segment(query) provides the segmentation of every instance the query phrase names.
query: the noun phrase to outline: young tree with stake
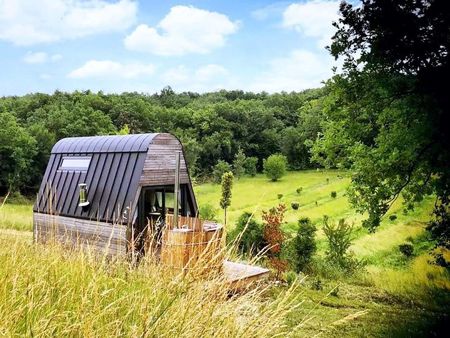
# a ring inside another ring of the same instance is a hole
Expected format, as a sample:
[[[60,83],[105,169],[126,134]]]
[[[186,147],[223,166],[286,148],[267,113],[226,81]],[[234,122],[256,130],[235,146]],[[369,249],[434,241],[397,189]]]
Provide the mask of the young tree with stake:
[[[231,204],[231,200],[232,192],[231,192],[233,184],[233,179],[234,177],[232,172],[227,172],[222,175],[221,183],[222,191],[222,196],[220,200],[220,206],[224,211],[224,224],[226,227],[227,219],[227,209]]]

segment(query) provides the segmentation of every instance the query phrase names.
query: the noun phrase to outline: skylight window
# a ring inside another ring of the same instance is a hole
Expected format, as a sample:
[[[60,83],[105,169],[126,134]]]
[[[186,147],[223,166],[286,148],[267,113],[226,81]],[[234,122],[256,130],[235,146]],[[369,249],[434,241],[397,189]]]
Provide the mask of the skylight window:
[[[87,171],[88,168],[90,163],[91,158],[89,157],[64,157],[61,164],[59,169],[62,170],[84,171]]]

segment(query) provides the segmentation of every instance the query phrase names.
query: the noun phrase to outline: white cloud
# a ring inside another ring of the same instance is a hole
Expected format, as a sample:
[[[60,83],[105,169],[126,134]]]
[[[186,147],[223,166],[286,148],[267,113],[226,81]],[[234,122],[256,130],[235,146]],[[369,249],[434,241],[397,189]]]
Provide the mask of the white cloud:
[[[62,55],[58,54],[50,55],[44,52],[28,52],[23,58],[23,62],[30,64],[38,64],[45,63],[50,61],[52,62],[56,62],[62,59]]]
[[[43,0],[39,1],[17,0],[1,0],[0,5],[0,39],[19,45],[29,45],[53,42],[68,39],[72,39],[95,34],[124,30],[135,23],[137,11],[137,4],[131,0],[121,0],[112,3],[104,0]]]
[[[62,59],[62,55],[60,54],[55,54],[51,56],[50,59],[51,61],[56,62]]]
[[[52,78],[53,77],[49,74],[45,73],[42,74],[41,73],[39,77],[43,80],[48,80]]]
[[[197,69],[195,73],[195,77],[198,81],[203,82],[207,82],[218,78],[225,77],[228,73],[228,71],[222,66],[215,64],[208,64],[210,65],[203,66]]]
[[[153,64],[131,63],[123,64],[118,62],[107,60],[90,60],[80,67],[67,74],[69,78],[79,79],[95,77],[108,77],[115,78],[132,79],[147,75],[152,75],[156,69]]]
[[[177,90],[189,91],[197,91],[201,92],[219,89],[223,89],[230,86],[230,80],[228,76],[229,74],[227,70],[223,66],[215,64],[209,64],[193,69],[187,68],[186,66],[182,65],[170,69],[163,73],[161,77],[165,85],[169,85],[173,87]]]
[[[261,21],[265,20],[275,15],[277,15],[277,16],[284,11],[286,4],[285,2],[275,2],[277,3],[270,4],[264,7],[260,8],[257,9],[251,12],[251,16],[255,19]]]
[[[148,26],[144,24],[139,25],[131,34],[126,37],[124,42],[126,47],[131,50],[146,52],[161,55],[181,55],[189,53],[194,53],[205,54],[216,48],[222,47],[225,43],[226,36],[236,32],[239,25],[237,22],[232,22],[226,15],[219,13],[196,8],[191,6],[173,6],[170,11],[159,23],[156,28]]]
[[[332,68],[334,64],[333,58],[323,53],[314,53],[310,51],[298,49],[291,52],[289,56],[272,60],[269,64],[269,69],[254,80],[249,89],[253,91],[265,91],[269,92],[292,91],[298,91],[321,86],[321,81],[328,79],[332,74]]]
[[[33,64],[44,63],[48,61],[48,57],[47,53],[43,52],[29,52],[23,57],[23,61],[26,63]]]
[[[162,74],[161,78],[165,83],[173,86],[174,85],[186,83],[192,75],[191,71],[183,65],[182,65],[177,66],[177,67],[169,69],[165,72]]]
[[[335,29],[332,25],[332,22],[337,20],[339,16],[339,8],[340,0],[314,0],[301,3],[295,3],[288,6],[283,14],[283,26],[287,28],[291,28],[308,37],[314,38],[318,39],[318,46],[323,47],[330,44],[332,35],[334,34]]]

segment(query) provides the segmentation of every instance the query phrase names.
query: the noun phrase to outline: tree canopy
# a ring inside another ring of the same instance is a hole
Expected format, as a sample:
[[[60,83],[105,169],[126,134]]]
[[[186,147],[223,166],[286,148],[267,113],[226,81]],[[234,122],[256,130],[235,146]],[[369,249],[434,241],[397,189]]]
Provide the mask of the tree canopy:
[[[381,218],[401,193],[404,197],[407,209],[411,208],[426,195],[433,194],[437,195],[436,210],[444,208],[448,213],[450,190],[449,97],[446,84],[449,75],[450,15],[444,0],[402,0],[398,1],[364,0],[359,7],[344,2],[340,5],[341,17],[335,24],[336,30],[330,50],[332,55],[343,60],[342,73],[333,77],[328,83],[330,93],[325,103],[326,121],[322,122],[323,131],[313,148],[313,159],[324,165],[351,168],[353,173],[349,194],[351,202],[362,212],[368,212],[369,217],[363,224],[373,231],[379,224]]]
[[[11,189],[31,194],[36,191],[47,163],[51,148],[56,141],[64,137],[125,133],[168,132],[178,136],[183,143],[191,175],[209,177],[218,162],[231,165],[241,174],[244,166],[247,174],[254,175],[254,170],[262,171],[262,160],[272,154],[281,152],[290,158],[289,166],[293,168],[315,166],[310,163],[309,146],[303,145],[314,140],[317,134],[317,120],[312,118],[305,124],[302,117],[313,106],[321,103],[325,96],[325,89],[314,89],[296,93],[258,94],[240,91],[221,91],[203,94],[191,93],[176,93],[168,87],[155,94],[126,93],[114,94],[95,93],[90,91],[68,93],[57,91],[51,95],[39,93],[19,97],[13,96],[0,98],[1,129],[0,162],[0,195]],[[302,133],[301,146],[284,147],[282,134],[290,135],[291,128]],[[307,135],[302,132],[307,129],[313,131]]]

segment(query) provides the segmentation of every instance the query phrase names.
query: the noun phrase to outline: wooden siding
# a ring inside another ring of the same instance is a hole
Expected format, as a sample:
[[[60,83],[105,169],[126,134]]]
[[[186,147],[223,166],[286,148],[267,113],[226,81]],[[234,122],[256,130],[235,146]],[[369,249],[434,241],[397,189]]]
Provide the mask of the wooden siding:
[[[182,152],[182,146],[178,139],[169,134],[163,133],[155,136],[149,146],[140,180],[140,186],[174,185],[175,179],[175,168],[176,152],[178,151]],[[184,156],[181,156],[180,161],[180,184],[189,184],[190,182],[187,168]]]
[[[33,218],[33,234],[35,241],[42,243],[46,243],[52,240],[71,246],[87,246],[97,251],[111,255],[125,255],[127,250],[126,226],[124,225],[107,223],[61,216],[51,215],[38,213],[34,213]]]

